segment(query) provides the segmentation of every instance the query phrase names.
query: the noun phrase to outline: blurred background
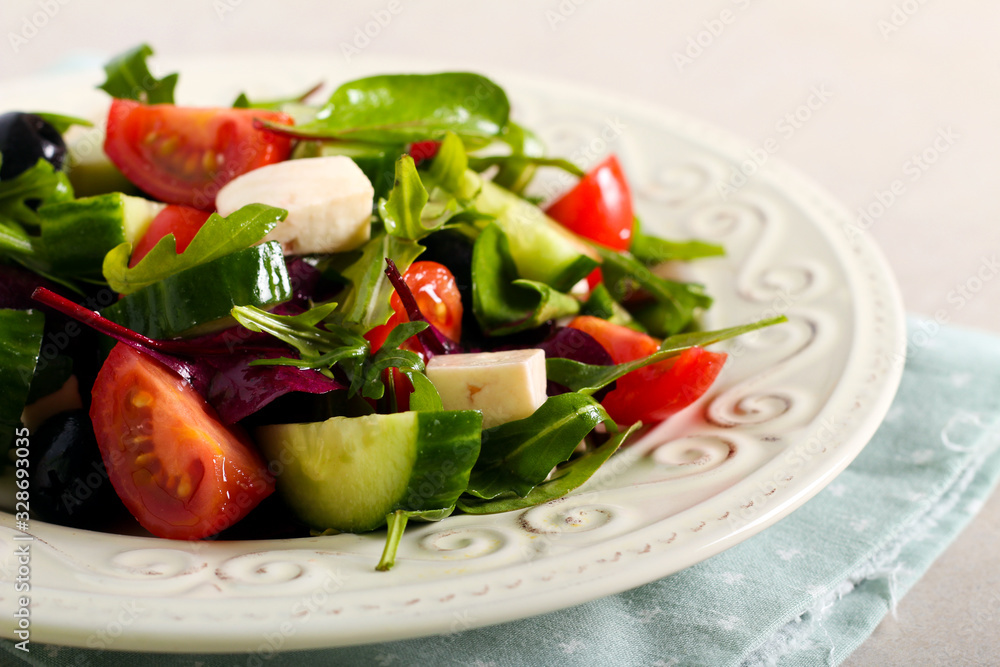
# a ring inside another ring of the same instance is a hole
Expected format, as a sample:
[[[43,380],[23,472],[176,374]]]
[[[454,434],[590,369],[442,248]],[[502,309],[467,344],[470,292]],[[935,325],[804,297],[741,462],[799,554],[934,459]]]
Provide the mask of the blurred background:
[[[960,324],[999,331],[1000,274],[1000,198],[996,194],[1000,99],[999,4],[982,0],[843,0],[837,3],[712,0],[707,2],[579,0],[517,0],[471,3],[458,0],[324,2],[245,0],[174,0],[168,3],[142,3],[119,0],[4,0],[0,18],[0,108],[5,88],[13,79],[100,65],[108,56],[145,41],[168,57],[247,52],[318,52],[333,60],[395,57],[404,62],[429,60],[457,70],[506,71],[583,85],[609,95],[678,110],[729,130],[753,147],[776,146],[769,158],[787,162],[825,188],[855,214],[856,227],[876,239],[898,279],[907,310],[927,322]],[[988,555],[997,553],[1000,506],[996,500],[905,600],[895,621],[891,617],[847,664],[935,664],[934,656],[964,640],[958,634],[991,599],[1000,586],[996,573],[985,570]],[[1000,622],[991,616],[993,638]]]
[[[665,1],[547,0],[471,3],[454,0],[271,3],[263,0],[179,0],[159,4],[107,0],[4,0],[0,81],[104,61],[105,57],[146,40],[163,56],[262,51],[327,53],[328,57],[352,60],[384,56],[429,60],[486,73],[501,69],[587,85],[603,92],[677,109],[727,129],[758,148],[772,137],[779,145],[773,157],[790,163],[837,196],[879,243],[899,279],[908,310],[942,321],[1000,329],[994,313],[1000,292],[990,260],[1000,241],[1000,202],[993,192],[1000,135],[996,118],[1000,100],[1000,52],[994,31],[1000,23],[1000,5],[982,0],[958,0],[946,4],[914,0],[847,0],[837,3],[779,3],[762,0]]]

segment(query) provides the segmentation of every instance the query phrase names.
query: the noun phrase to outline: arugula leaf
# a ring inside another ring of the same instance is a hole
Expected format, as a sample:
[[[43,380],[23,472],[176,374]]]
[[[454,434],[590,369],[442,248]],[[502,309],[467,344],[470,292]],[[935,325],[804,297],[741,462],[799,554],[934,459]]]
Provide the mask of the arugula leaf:
[[[406,369],[402,371],[413,386],[413,390],[409,397],[409,409],[413,411],[440,411],[444,409],[442,400],[436,388],[423,372]]]
[[[453,131],[464,140],[482,143],[500,133],[508,121],[509,103],[505,93],[498,85],[481,75],[470,73],[424,74],[379,75],[360,79],[343,84],[332,95],[311,123],[293,127],[266,125],[301,138],[344,139],[377,143],[401,143],[442,138],[447,131]]]
[[[58,133],[63,134],[73,125],[78,125],[84,127],[94,127],[91,121],[78,117],[60,114],[44,112],[31,112],[36,116],[42,119],[51,125]]]
[[[536,327],[549,320],[579,312],[580,304],[576,299],[541,282],[519,279],[516,266],[510,254],[507,237],[496,223],[490,223],[481,233],[474,245],[472,263],[473,310],[484,332],[490,335],[504,335]]]
[[[5,379],[0,385],[0,468],[6,459],[6,453],[14,439],[15,431],[20,424],[20,417],[28,396],[42,341],[45,317],[39,310],[22,310],[0,309],[0,375]]]
[[[614,435],[601,445],[580,455],[557,467],[549,478],[535,487],[523,497],[512,491],[503,492],[491,499],[484,499],[469,495],[462,495],[457,504],[458,509],[469,514],[490,514],[527,509],[562,497],[579,487],[595,473],[642,424],[638,421],[626,430]]]
[[[238,306],[233,308],[231,313],[238,323],[251,331],[266,333],[284,342],[299,352],[301,359],[278,358],[255,360],[251,365],[291,365],[299,367],[319,369],[329,376],[328,368],[346,359],[363,358],[368,354],[369,346],[364,338],[345,328],[331,324],[319,327],[337,307],[337,303],[333,302],[317,306],[298,315],[290,316],[275,315],[252,306]]]
[[[106,81],[98,87],[106,92],[114,98],[134,100],[147,104],[174,104],[174,90],[179,76],[176,72],[161,79],[154,78],[146,65],[146,59],[153,54],[153,50],[145,43],[115,57],[104,66]]]
[[[356,326],[363,332],[386,322],[392,313],[389,303],[393,288],[383,270],[385,257],[391,259],[401,272],[405,271],[424,249],[417,242],[383,233],[374,234],[372,239],[361,248],[360,257],[340,273],[350,284],[341,297],[342,305],[339,312],[345,322]]]
[[[709,243],[700,240],[674,241],[648,235],[642,232],[640,221],[636,218],[633,230],[633,234],[629,250],[634,257],[644,264],[649,265],[657,264],[669,261],[688,261],[703,258],[725,255],[725,250],[721,245]]]
[[[656,319],[636,318],[655,336],[666,336],[674,334],[686,327],[693,320],[695,309],[709,307],[713,300],[705,294],[701,285],[693,283],[685,283],[664,279],[655,275],[645,266],[627,253],[619,252],[594,244],[594,248],[602,258],[601,267],[604,281],[615,300],[621,302],[637,289],[642,289],[652,297],[658,306]]]
[[[408,371],[424,372],[424,364],[420,356],[411,351],[398,349],[401,344],[427,327],[427,322],[403,322],[394,327],[378,351],[374,355],[360,363],[355,359],[344,365],[350,381],[349,394],[353,395],[360,392],[362,396],[376,400],[382,398],[385,388],[381,378],[384,371],[393,368]]]
[[[381,375],[387,368],[398,368],[404,372],[423,371],[425,366],[419,355],[411,351],[398,349],[401,344],[427,326],[425,322],[408,322],[399,324],[388,336],[379,351],[372,355],[369,344],[363,337],[347,328],[330,321],[337,304],[327,303],[295,316],[275,315],[251,306],[234,307],[231,312],[236,321],[251,331],[266,333],[281,340],[299,352],[300,358],[280,357],[260,359],[251,362],[250,366],[285,365],[318,370],[328,377],[333,377],[332,367],[339,366],[349,380],[348,395],[353,396],[359,393],[366,398],[380,399],[384,394],[385,388]]]
[[[262,204],[248,204],[224,218],[216,213],[212,214],[191,241],[184,253],[177,253],[174,236],[170,234],[162,238],[136,266],[129,268],[128,264],[132,249],[131,244],[123,243],[112,249],[104,258],[102,272],[110,287],[119,293],[129,294],[174,274],[248,247],[259,241],[281,221],[287,216],[287,211]]]
[[[670,337],[662,342],[659,351],[647,357],[626,363],[607,366],[586,364],[568,359],[551,357],[546,360],[547,379],[585,395],[591,395],[612,382],[628,373],[651,364],[671,358],[694,346],[705,346],[787,321],[785,315],[748,324],[714,331],[685,333]]]
[[[545,480],[553,467],[569,458],[583,438],[600,422],[617,432],[617,427],[600,404],[590,397],[579,393],[567,393],[551,397],[529,417],[484,430],[480,455],[471,473],[467,493],[482,499],[493,499],[506,492],[512,492],[523,498]]]

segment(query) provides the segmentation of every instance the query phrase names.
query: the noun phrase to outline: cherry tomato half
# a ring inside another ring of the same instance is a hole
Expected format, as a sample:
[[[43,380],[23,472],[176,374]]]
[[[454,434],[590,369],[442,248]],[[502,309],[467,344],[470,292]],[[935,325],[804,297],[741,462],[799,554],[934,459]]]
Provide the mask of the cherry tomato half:
[[[724,353],[711,352],[699,347],[693,347],[672,358],[641,368],[618,379],[615,388],[603,399],[602,404],[614,420],[621,424],[631,424],[640,421],[647,423],[662,421],[689,405],[705,393],[719,374],[728,356]],[[605,348],[616,364],[643,358],[659,350],[660,341],[645,334],[590,316],[578,316],[567,325],[591,335]]]
[[[145,105],[134,101],[115,99],[110,107],[104,149],[109,158],[127,178],[144,191],[165,202],[186,205],[213,211],[216,194],[221,187],[237,176],[262,166],[287,159],[290,153],[292,139],[254,126],[256,118],[290,125],[293,119],[282,113],[257,109],[187,108],[167,104]]]
[[[403,275],[404,280],[414,295],[419,309],[426,319],[443,334],[453,341],[459,341],[461,337],[461,326],[463,311],[461,296],[454,277],[448,268],[436,262],[422,261],[413,263]],[[406,312],[398,293],[393,292],[390,303],[394,313],[386,324],[374,328],[365,335],[374,350],[380,348],[391,330],[399,323],[409,321]],[[402,347],[409,349],[413,348],[412,340]]]
[[[135,266],[166,234],[173,234],[175,238],[176,250],[179,254],[183,252],[211,214],[205,211],[186,206],[176,205],[169,205],[154,217],[145,233],[134,248],[130,259],[129,266]]]
[[[274,490],[274,484],[260,455],[242,432],[222,425],[212,409],[188,382],[150,357],[121,342],[112,349],[95,382],[90,413],[98,443],[110,480],[121,499],[142,526],[158,537],[192,540],[207,537],[234,524]]]
[[[627,250],[631,243],[634,220],[631,193],[620,164],[615,155],[610,155],[585,175],[575,186],[546,209],[548,215],[575,233],[610,248],[617,250]]]

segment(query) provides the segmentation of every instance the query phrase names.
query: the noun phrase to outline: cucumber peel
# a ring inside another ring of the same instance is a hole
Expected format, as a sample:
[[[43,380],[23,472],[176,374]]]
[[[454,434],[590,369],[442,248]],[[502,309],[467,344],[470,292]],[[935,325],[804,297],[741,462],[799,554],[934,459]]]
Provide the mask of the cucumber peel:
[[[85,277],[100,277],[102,263],[107,252],[122,243],[135,244],[143,235],[156,215],[165,208],[164,204],[116,192],[45,205],[39,208],[42,241],[45,253],[54,270],[62,274]]]
[[[235,323],[230,311],[237,306],[253,306],[265,310],[290,299],[293,294],[280,243],[274,241],[241,250],[172,275],[127,295],[101,312],[107,318],[140,334],[156,339],[200,335],[231,326]]]

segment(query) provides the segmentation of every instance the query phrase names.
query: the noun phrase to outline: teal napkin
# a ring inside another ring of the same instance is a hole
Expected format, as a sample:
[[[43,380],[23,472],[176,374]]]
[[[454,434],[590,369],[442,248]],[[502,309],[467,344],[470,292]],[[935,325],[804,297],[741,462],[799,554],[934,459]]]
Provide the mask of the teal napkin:
[[[955,328],[942,328],[931,338],[910,320],[911,345],[899,393],[881,428],[856,460],[822,492],[790,516],[746,542],[686,570],[632,590],[558,612],[453,635],[354,647],[262,655],[159,655],[105,652],[33,644],[27,657],[4,640],[0,663],[9,664],[12,657],[32,665],[142,665],[206,667],[237,665],[381,665],[457,665],[502,667],[508,665],[714,665],[837,665],[861,643],[969,521],[993,489],[1000,473],[1000,338]]]

